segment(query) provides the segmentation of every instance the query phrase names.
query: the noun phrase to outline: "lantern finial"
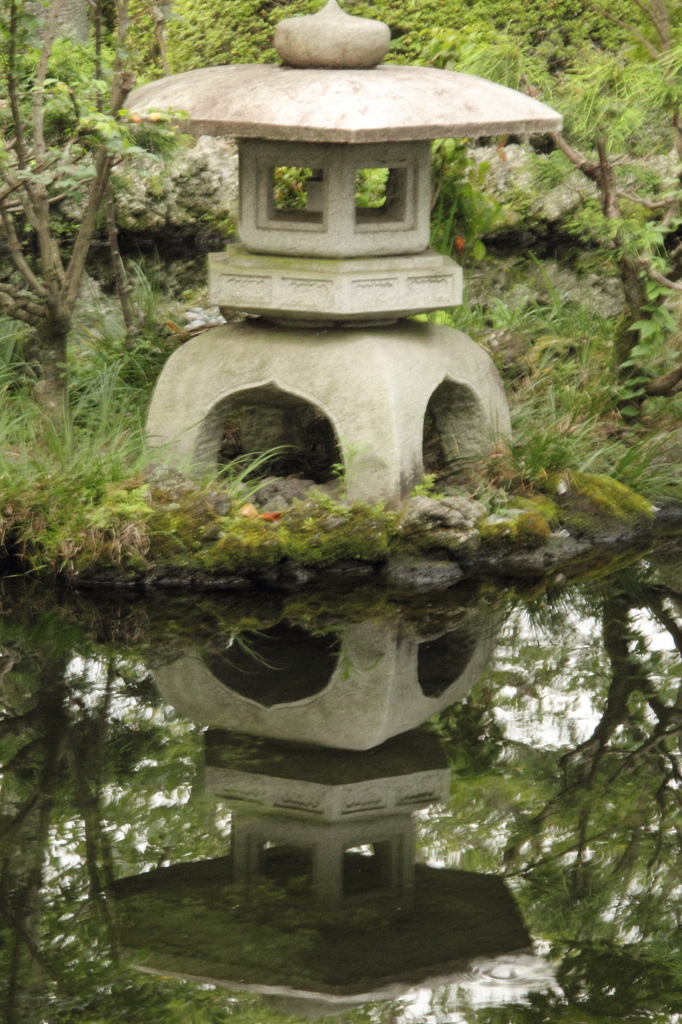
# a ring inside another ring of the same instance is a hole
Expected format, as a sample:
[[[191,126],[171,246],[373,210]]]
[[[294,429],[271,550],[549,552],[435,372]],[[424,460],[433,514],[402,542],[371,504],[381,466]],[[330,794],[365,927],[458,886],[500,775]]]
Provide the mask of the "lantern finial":
[[[376,66],[388,51],[390,44],[390,29],[384,22],[352,16],[344,12],[336,0],[329,1],[317,14],[284,19],[277,25],[274,40],[275,47],[284,64],[297,68],[369,69]]]

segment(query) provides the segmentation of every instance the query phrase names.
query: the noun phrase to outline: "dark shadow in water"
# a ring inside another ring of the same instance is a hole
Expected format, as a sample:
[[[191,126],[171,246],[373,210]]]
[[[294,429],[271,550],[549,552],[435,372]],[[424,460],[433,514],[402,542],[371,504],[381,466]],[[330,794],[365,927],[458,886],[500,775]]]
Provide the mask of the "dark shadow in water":
[[[234,643],[224,654],[208,651],[202,652],[202,661],[218,680],[233,691],[266,707],[303,700],[323,690],[328,683],[336,667],[341,641],[334,635],[317,636],[285,623],[281,623],[264,632],[245,634],[243,643]]]
[[[460,630],[447,633],[437,639],[426,641],[420,644],[418,650],[418,682],[425,697],[439,698],[461,675],[467,667],[475,651],[479,637],[465,630]]]

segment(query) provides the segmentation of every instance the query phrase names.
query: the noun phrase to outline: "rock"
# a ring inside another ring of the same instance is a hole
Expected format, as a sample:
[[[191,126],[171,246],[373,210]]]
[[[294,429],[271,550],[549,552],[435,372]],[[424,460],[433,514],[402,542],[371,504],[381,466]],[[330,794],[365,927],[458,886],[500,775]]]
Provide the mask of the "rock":
[[[112,172],[118,225],[123,231],[163,234],[170,228],[184,228],[235,220],[238,206],[238,164],[236,148],[230,139],[200,136],[196,144],[163,163],[145,154],[127,160]]]
[[[410,499],[406,504],[398,525],[398,532],[422,549],[429,550],[444,548],[454,554],[471,554],[480,544],[480,536],[474,524],[485,515],[485,508],[477,502],[458,496],[434,499],[423,496],[418,496]]]
[[[184,497],[197,491],[197,485],[194,480],[177,468],[152,461],[145,469],[145,479],[152,491],[153,497],[160,493],[165,501],[177,501]]]
[[[268,481],[255,492],[253,501],[265,511],[277,511],[290,507],[295,500],[303,500],[307,497],[309,490],[316,485],[312,480],[292,476],[284,478],[274,478]]]
[[[454,562],[443,560],[434,560],[406,557],[400,558],[391,558],[382,570],[381,575],[388,584],[404,589],[417,590],[438,590],[447,589],[463,577],[462,569]]]
[[[516,256],[501,258],[488,255],[487,259],[468,272],[467,293],[469,303],[491,307],[501,299],[506,306],[519,309],[536,302],[551,304],[559,298],[563,304],[580,304],[600,318],[609,318],[622,313],[623,295],[621,281],[615,276],[603,276],[596,273],[580,274],[552,259],[543,259],[540,264]],[[513,372],[523,368],[523,356],[529,345],[521,336],[499,328],[479,338],[493,353],[501,353],[503,370],[509,364]]]
[[[550,538],[550,526],[548,521],[539,510],[524,508],[507,508],[498,513],[488,515],[479,525],[480,536],[484,546],[495,548],[530,549],[542,547]]]
[[[453,496],[440,499],[435,499],[424,496],[419,496],[408,499],[401,517],[399,529],[404,532],[434,527],[457,529],[468,529],[486,514],[484,506],[479,503],[460,496]]]

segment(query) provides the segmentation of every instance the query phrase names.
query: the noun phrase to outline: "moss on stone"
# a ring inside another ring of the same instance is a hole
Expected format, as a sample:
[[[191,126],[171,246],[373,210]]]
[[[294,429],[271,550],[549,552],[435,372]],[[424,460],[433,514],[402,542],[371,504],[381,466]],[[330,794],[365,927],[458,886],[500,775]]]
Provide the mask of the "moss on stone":
[[[388,556],[390,535],[392,531],[394,517],[380,506],[369,506],[358,502],[349,507],[326,502],[299,502],[283,516],[285,554],[300,565],[323,566],[342,560],[356,560],[370,562],[382,561]]]
[[[552,497],[553,502],[559,510],[560,521],[572,534],[589,538],[597,538],[613,532],[621,533],[625,531],[636,534],[649,531],[654,521],[654,511],[650,502],[619,482],[608,476],[578,472],[552,473],[543,484],[543,490]]]
[[[530,549],[539,547],[546,543],[549,538],[551,530],[547,519],[536,510],[529,510],[511,519],[504,519],[497,522],[483,521],[478,526],[483,545],[491,547],[510,547]]]
[[[204,568],[212,570],[231,571],[245,571],[264,568],[276,564],[285,557],[285,534],[277,523],[271,523],[258,519],[249,519],[242,517],[228,517],[221,519],[222,535],[215,543],[205,547],[199,555],[197,561]]]
[[[509,507],[514,508],[518,508],[534,512],[539,512],[547,521],[551,526],[558,525],[561,519],[561,514],[559,509],[555,502],[548,496],[544,494],[535,494],[531,497],[516,496],[510,500]]]

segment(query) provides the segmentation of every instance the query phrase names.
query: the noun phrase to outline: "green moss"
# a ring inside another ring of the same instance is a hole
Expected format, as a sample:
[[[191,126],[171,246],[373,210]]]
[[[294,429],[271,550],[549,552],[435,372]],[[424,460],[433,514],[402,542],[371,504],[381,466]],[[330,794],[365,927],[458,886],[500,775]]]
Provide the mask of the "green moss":
[[[653,522],[654,512],[651,503],[624,485],[608,476],[578,472],[551,474],[543,484],[543,490],[548,493],[559,510],[560,521],[573,535],[597,538],[610,531],[648,532]]]
[[[554,501],[546,495],[542,494],[536,494],[528,498],[517,496],[513,497],[509,502],[509,507],[514,508],[518,508],[534,512],[539,512],[548,523],[553,526],[559,524],[561,515],[558,507]]]
[[[276,564],[285,557],[284,545],[285,541],[284,532],[278,524],[238,517],[221,518],[222,535],[218,541],[205,549],[198,558],[199,564],[208,569],[233,571],[263,568]]]
[[[148,525],[150,543],[149,556],[153,563],[185,564],[191,556],[200,550],[202,543],[202,537],[207,525],[185,509],[172,509],[162,508],[154,511]]]
[[[349,507],[327,503],[304,502],[296,506],[283,517],[286,556],[299,564],[323,566],[341,560],[355,560],[373,562],[384,560],[388,556],[390,536],[395,518],[380,506],[369,506],[358,502]]]
[[[539,547],[546,543],[549,538],[551,530],[547,519],[537,511],[530,510],[512,519],[495,522],[483,521],[478,527],[483,544],[492,547],[512,547],[530,549]]]

